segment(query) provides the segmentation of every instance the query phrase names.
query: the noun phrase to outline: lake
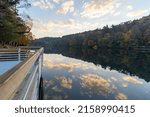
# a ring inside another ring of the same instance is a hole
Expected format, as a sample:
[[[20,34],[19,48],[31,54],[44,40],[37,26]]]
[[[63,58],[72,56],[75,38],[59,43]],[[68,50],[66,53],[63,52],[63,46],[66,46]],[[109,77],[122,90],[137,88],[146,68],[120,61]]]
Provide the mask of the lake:
[[[49,100],[61,99],[64,100],[121,100],[125,100],[127,99],[131,100],[133,99],[138,100],[145,99],[150,99],[150,51],[138,50],[111,50],[103,49],[95,50],[91,49],[71,48],[66,48],[61,50],[49,51],[44,54],[43,79],[44,77],[44,99]]]

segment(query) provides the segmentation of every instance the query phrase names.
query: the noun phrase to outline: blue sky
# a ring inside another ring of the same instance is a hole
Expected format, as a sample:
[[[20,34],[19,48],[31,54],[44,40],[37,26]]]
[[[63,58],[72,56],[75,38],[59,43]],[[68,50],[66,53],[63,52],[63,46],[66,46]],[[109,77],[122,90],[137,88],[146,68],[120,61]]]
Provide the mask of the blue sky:
[[[127,21],[135,19],[138,19],[142,17],[150,14],[150,0],[29,0],[32,6],[28,9],[25,11],[33,20],[33,24],[32,31],[33,33],[37,38],[42,37],[60,37],[64,35],[76,33],[94,29],[101,28],[106,25],[118,24]]]

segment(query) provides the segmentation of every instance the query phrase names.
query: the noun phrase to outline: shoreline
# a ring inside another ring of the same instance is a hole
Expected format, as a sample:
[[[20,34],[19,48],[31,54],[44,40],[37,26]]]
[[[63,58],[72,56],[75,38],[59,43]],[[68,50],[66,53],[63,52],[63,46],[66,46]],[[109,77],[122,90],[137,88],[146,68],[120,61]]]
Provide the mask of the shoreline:
[[[4,45],[0,44],[0,49],[6,49],[15,48],[15,46],[8,45]]]

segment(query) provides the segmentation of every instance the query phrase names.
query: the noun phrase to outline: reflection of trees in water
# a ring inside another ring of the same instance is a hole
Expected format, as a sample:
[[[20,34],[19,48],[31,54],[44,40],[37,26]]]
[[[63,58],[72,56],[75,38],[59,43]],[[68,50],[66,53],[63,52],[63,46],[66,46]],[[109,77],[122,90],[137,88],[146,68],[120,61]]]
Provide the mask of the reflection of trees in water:
[[[86,61],[91,62],[97,65],[101,65],[104,68],[110,67],[110,69],[114,69],[121,72],[132,75],[135,75],[147,81],[150,81],[150,77],[149,79],[150,73],[150,54],[145,52],[142,52],[134,50],[122,50],[100,49],[96,50],[92,49],[81,48],[77,47],[66,47],[57,49],[51,50],[51,53],[60,53],[66,56],[79,59]]]

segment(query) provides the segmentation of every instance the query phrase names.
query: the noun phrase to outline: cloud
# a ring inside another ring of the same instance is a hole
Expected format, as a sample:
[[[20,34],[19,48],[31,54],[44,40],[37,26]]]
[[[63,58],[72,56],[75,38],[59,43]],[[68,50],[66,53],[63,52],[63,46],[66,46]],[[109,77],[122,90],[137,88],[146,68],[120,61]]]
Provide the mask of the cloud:
[[[83,8],[84,9],[82,13],[81,14],[82,17],[95,18],[97,18],[105,15],[110,14],[115,11],[116,11],[117,7],[118,9],[121,4],[121,3],[118,2],[118,0],[94,0],[89,2],[84,3]]]
[[[74,1],[72,0],[33,0],[35,1],[31,4],[34,6],[38,7],[43,10],[53,9],[60,5],[60,9],[59,7],[56,12],[58,14],[63,14],[63,15],[68,13],[72,13],[74,10]]]
[[[64,1],[65,0],[53,0],[53,2],[58,4]]]
[[[76,26],[76,22],[74,20],[70,19],[63,21],[48,21],[48,25],[51,27],[53,26],[58,27],[68,27],[66,28],[71,27],[69,28],[74,27],[75,24]]]
[[[73,0],[69,0],[65,2],[61,5],[61,8],[57,10],[57,13],[60,14],[67,14],[69,11],[70,13],[74,11],[74,1]]]
[[[135,11],[132,11],[128,13],[127,14],[128,17],[138,17],[148,13],[148,10],[139,10]]]
[[[113,16],[117,16],[121,14],[120,10],[119,12],[114,13]]]
[[[32,5],[35,6],[36,6],[43,10],[52,9],[54,8],[54,5],[53,0],[37,0],[33,2]]]
[[[73,33],[77,33],[82,31],[85,30],[93,29],[97,28],[97,22],[93,23],[86,22],[86,21],[84,22],[76,21],[73,19],[66,19],[68,20],[60,21],[50,21],[52,20],[47,21],[37,20],[33,20],[33,26],[32,30],[33,34],[37,36],[38,37],[51,36],[56,37],[65,35]]]
[[[34,6],[38,7],[43,10],[45,10],[52,9],[56,7],[56,5],[63,3],[65,0],[34,0],[32,4]]]
[[[132,5],[128,5],[127,8],[127,10],[133,10],[133,6]]]
[[[35,36],[36,34],[36,38],[48,36],[52,35],[53,36],[57,36],[61,35],[59,36],[63,35],[64,31],[63,33],[63,30],[57,29],[52,29],[52,27],[46,24],[48,23],[40,20],[33,20],[33,24],[32,31]]]

